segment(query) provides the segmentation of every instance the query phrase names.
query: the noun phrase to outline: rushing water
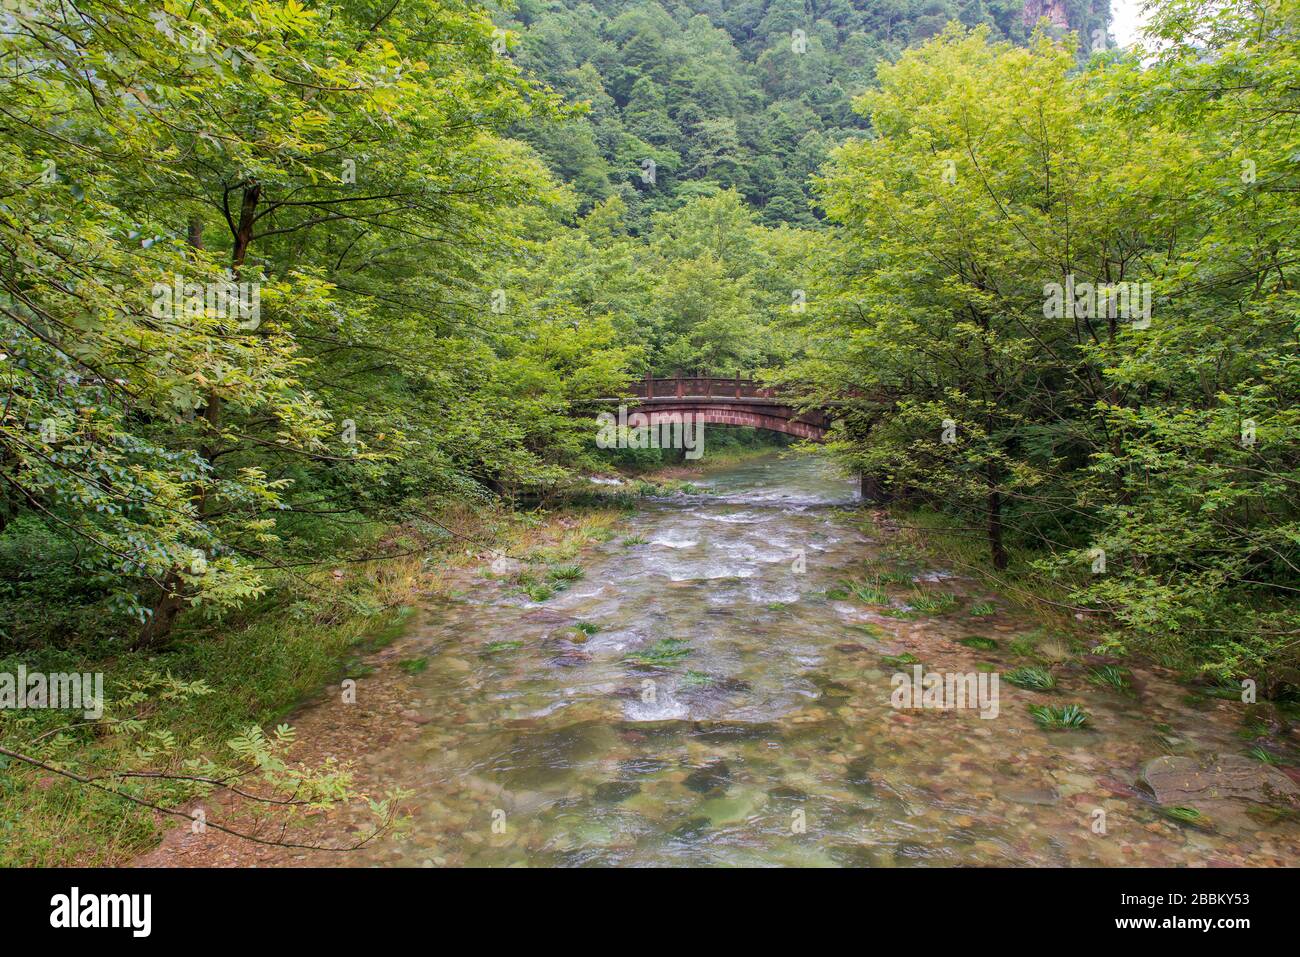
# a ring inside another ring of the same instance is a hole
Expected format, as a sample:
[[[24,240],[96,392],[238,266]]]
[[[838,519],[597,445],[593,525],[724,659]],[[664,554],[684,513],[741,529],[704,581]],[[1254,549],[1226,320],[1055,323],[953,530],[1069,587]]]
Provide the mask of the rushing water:
[[[1159,755],[1243,754],[1242,705],[1191,694],[1164,675],[1139,670],[1130,694],[1097,686],[1068,657],[1065,640],[947,567],[899,559],[891,538],[855,501],[854,485],[816,460],[771,457],[705,479],[710,494],[650,502],[620,526],[620,535],[583,553],[584,578],[543,603],[533,603],[503,582],[480,581],[463,599],[429,608],[413,638],[429,666],[413,677],[422,723],[414,737],[369,754],[366,773],[385,785],[409,788],[410,828],[349,857],[348,863],[426,865],[736,864],[821,865],[1300,864],[1300,828],[1293,819],[1264,823],[1245,813],[1225,815],[1206,830],[1169,820],[1134,786],[1145,763]],[[1054,693],[1027,692],[1002,681],[996,718],[973,710],[901,710],[891,707],[891,675],[913,668],[889,657],[907,654],[937,672],[1003,673],[1021,663],[1056,659],[1060,686]],[[886,586],[894,611],[838,597],[836,582],[865,576],[870,561],[897,574]],[[1093,716],[1089,730],[1045,731],[1033,723],[1028,703],[1081,703]],[[925,615],[904,606],[916,590],[958,596],[956,608]],[[958,642],[976,634],[998,645],[983,651]],[[975,618],[970,609],[990,598],[997,613]],[[600,629],[588,638],[570,626],[588,622]],[[656,650],[668,658],[655,664],[634,657]]]

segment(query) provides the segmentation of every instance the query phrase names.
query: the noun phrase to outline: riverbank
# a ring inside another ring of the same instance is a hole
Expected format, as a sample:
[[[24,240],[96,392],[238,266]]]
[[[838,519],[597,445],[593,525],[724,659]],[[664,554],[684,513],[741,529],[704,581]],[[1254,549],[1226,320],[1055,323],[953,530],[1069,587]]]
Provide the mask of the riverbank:
[[[106,720],[86,723],[61,711],[0,712],[0,746],[39,758],[48,768],[38,768],[0,754],[0,866],[121,865],[158,843],[165,815],[59,773],[60,768],[160,808],[178,809],[213,791],[201,782],[120,777],[114,773],[189,775],[189,761],[203,765],[216,748],[255,725],[269,729],[327,688],[391,659],[418,605],[455,596],[459,573],[500,556],[565,555],[604,534],[618,514],[609,508],[561,509],[544,515],[465,507],[441,511],[435,518],[443,533],[441,543],[408,526],[377,535],[378,552],[395,556],[337,567],[304,568],[273,577],[266,595],[222,621],[206,622],[193,613],[168,648],[157,653],[123,652],[96,659],[31,654],[19,657],[27,671],[103,672],[108,690]],[[298,749],[293,760],[306,768],[323,765]]]

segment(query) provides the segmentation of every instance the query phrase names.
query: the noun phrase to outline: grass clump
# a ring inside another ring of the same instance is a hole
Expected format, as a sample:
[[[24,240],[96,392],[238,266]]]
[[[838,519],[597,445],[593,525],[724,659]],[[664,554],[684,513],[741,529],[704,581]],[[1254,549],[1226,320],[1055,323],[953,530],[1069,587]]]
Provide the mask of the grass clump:
[[[550,598],[555,594],[555,590],[548,585],[538,582],[522,585],[523,592],[531,601],[538,602],[544,602]]]
[[[1031,705],[1027,707],[1036,722],[1042,727],[1049,730],[1079,729],[1088,726],[1090,722],[1090,715],[1076,703],[1062,706],[1046,705]]]
[[[550,569],[547,574],[548,579],[557,587],[565,587],[585,577],[585,572],[581,565],[573,564],[557,565]]]
[[[842,581],[839,586],[845,593],[845,598],[854,598],[866,604],[873,605],[887,605],[890,600],[888,595],[881,586],[878,578],[864,581]]]
[[[1121,693],[1130,693],[1132,689],[1131,676],[1127,669],[1113,665],[1105,665],[1090,670],[1088,677],[1092,683],[1107,687]]]
[[[999,646],[997,641],[986,636],[974,635],[959,639],[959,643],[967,647],[979,650],[988,651],[996,650]]]
[[[1282,758],[1270,751],[1258,745],[1253,747],[1247,752],[1250,757],[1265,764],[1272,766],[1281,766],[1287,764]]]
[[[1017,667],[1004,675],[1004,679],[1014,686],[1029,690],[1044,691],[1050,691],[1055,689],[1056,683],[1054,676],[1048,669],[1040,666],[1032,665]]]
[[[958,601],[956,595],[949,593],[932,593],[918,590],[913,592],[906,603],[916,612],[929,615],[941,615],[950,612],[956,608]]]

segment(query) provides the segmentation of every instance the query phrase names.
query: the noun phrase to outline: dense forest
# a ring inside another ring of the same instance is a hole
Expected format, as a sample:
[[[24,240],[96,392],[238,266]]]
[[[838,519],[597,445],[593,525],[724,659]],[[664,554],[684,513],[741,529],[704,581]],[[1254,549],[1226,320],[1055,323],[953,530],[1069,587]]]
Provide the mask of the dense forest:
[[[284,740],[256,730],[326,678],[357,637],[397,621],[405,596],[384,579],[383,564],[496,548],[495,534],[620,463],[595,447],[594,404],[648,373],[756,374],[785,388],[806,408],[841,408],[827,450],[847,469],[876,477],[881,506],[934,517],[983,544],[989,572],[1043,590],[1094,628],[1099,648],[1153,658],[1203,680],[1255,679],[1269,695],[1300,687],[1300,326],[1299,2],[1157,0],[1146,57],[1113,48],[1106,3],[1026,4],[1016,0],[733,0],[540,2],[489,10],[469,0],[240,0],[212,3],[29,0],[3,13],[0,168],[0,662],[107,671],[110,703],[103,720],[62,726],[66,716],[0,712],[0,766],[87,777],[91,767],[165,769],[174,777],[115,779],[113,788],[171,807],[244,762],[322,803],[347,792],[344,777],[283,766]],[[27,780],[6,780],[5,830],[50,798]],[[114,839],[131,846],[150,825],[140,817]],[[73,799],[100,809],[114,797],[99,791]],[[220,757],[207,742],[240,731]],[[67,834],[39,834],[51,856]]]
[[[1017,0],[892,0],[880,3],[791,0],[659,3],[634,0],[608,3],[525,2],[496,20],[519,35],[514,52],[522,68],[574,102],[586,104],[583,114],[556,125],[524,125],[517,130],[578,193],[583,208],[617,195],[627,206],[629,227],[639,231],[655,212],[671,209],[712,184],[739,192],[762,225],[814,225],[824,214],[811,200],[811,177],[845,138],[865,136],[871,125],[852,101],[875,82],[877,64],[894,60],[904,48],[939,35],[948,22],[988,27],[990,37],[1024,43],[1037,24],[1038,5]],[[1106,3],[1067,4],[1055,26],[1058,34],[1067,26],[1087,41],[1077,48],[1084,59],[1093,45],[1105,47],[1110,8]],[[654,181],[642,175],[653,163]]]

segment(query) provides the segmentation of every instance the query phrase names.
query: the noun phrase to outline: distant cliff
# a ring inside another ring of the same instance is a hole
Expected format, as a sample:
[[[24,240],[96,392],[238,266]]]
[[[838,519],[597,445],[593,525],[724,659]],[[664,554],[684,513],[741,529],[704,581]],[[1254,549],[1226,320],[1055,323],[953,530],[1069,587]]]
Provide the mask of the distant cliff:
[[[1032,29],[1037,23],[1040,18],[1046,17],[1054,26],[1067,29],[1081,25],[1071,23],[1068,13],[1065,0],[1024,0],[1023,13],[1024,22],[1027,28]]]

